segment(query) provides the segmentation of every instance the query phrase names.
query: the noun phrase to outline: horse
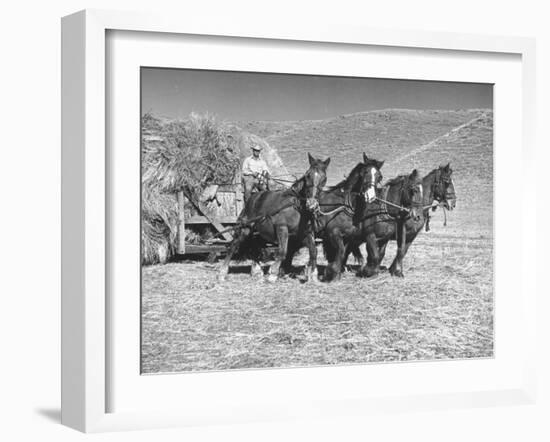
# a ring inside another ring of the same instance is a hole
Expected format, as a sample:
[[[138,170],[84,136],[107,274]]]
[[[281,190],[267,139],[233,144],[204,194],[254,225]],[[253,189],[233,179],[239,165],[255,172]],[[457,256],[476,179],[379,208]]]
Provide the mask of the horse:
[[[360,276],[373,276],[382,268],[380,264],[384,258],[387,244],[391,240],[395,239],[399,240],[399,232],[402,227],[406,230],[400,234],[404,241],[398,249],[397,255],[389,269],[391,275],[403,277],[402,262],[411,244],[424,226],[429,231],[430,210],[435,211],[439,205],[448,210],[453,210],[456,205],[456,197],[452,175],[450,163],[433,170],[422,179],[422,209],[420,217],[410,217],[404,221],[404,225],[400,226],[392,216],[380,216],[373,227],[376,240],[376,244],[372,244],[366,267],[364,265],[363,258],[356,243],[346,250],[345,260],[351,251],[361,266]],[[376,248],[375,253],[372,249]]]
[[[330,157],[325,160],[316,159],[308,153],[310,167],[302,177],[294,182],[290,189],[275,191],[264,191],[253,193],[247,201],[237,221],[234,238],[230,244],[226,257],[219,271],[218,278],[222,282],[228,273],[230,260],[235,253],[246,246],[250,247],[251,257],[254,262],[251,272],[253,276],[262,274],[259,259],[258,246],[261,242],[278,244],[278,249],[274,264],[270,266],[268,278],[268,282],[274,282],[278,278],[282,262],[286,258],[289,244],[294,248],[304,246],[308,248],[310,257],[305,276],[312,281],[317,281],[317,252],[312,223],[313,213],[319,205],[317,199],[327,179],[326,171],[330,162]]]
[[[316,236],[322,239],[324,252],[328,262],[324,275],[325,282],[341,278],[342,262],[348,240],[354,235],[357,228],[356,209],[362,204],[368,204],[376,199],[376,188],[382,178],[380,170],[384,162],[369,158],[363,153],[363,163],[358,163],[351,171],[346,179],[320,194],[319,201],[319,207],[315,215]]]

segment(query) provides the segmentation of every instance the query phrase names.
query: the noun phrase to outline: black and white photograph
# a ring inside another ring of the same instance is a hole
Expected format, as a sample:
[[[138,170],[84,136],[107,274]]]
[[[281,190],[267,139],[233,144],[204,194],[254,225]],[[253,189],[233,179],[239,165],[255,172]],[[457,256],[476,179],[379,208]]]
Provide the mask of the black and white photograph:
[[[146,374],[421,361],[494,357],[493,228],[493,84],[488,84],[250,72],[215,71],[141,67],[141,374]]]

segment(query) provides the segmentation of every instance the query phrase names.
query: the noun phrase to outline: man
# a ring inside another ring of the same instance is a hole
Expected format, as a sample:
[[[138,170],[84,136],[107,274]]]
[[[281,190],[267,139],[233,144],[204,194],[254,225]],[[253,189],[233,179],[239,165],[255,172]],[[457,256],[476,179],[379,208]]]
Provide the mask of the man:
[[[244,198],[246,202],[254,190],[259,191],[267,190],[267,178],[269,175],[269,171],[266,163],[261,157],[260,159],[261,146],[256,144],[252,148],[252,155],[246,158],[243,163],[242,172],[242,180],[244,188]]]

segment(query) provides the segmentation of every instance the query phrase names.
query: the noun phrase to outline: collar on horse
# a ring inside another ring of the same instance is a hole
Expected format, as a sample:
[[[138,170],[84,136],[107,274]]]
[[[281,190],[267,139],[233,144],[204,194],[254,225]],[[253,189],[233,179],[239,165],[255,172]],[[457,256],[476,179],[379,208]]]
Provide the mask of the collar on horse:
[[[344,203],[331,211],[325,212],[318,206],[314,214],[316,214],[324,216],[328,216],[335,215],[343,211],[345,211],[347,215],[352,216],[355,214],[355,209],[353,206],[352,198],[352,194],[358,195],[358,193],[349,191],[345,193],[344,198]],[[334,205],[333,203],[329,205]]]
[[[390,217],[395,219],[401,217],[403,212],[407,216],[409,216],[412,210],[401,205],[391,202],[387,200],[387,196],[390,186],[388,183],[382,189],[383,194],[383,198],[376,195],[375,200],[382,202],[382,208],[385,214]],[[391,215],[386,207],[389,206],[395,208],[399,210],[399,214],[396,216]],[[401,193],[403,190],[401,187]]]
[[[441,178],[441,172],[438,168],[435,173],[435,177],[430,187],[431,197],[432,203],[428,205],[424,205],[423,208],[424,215],[426,219],[425,228],[426,232],[430,231],[430,221],[431,219],[430,210],[435,211],[438,207],[442,208],[444,215],[444,226],[447,226],[447,216],[446,214],[447,210],[443,202],[438,199],[434,198],[436,186],[440,184],[439,182]],[[437,201],[437,204],[433,204],[433,201]]]

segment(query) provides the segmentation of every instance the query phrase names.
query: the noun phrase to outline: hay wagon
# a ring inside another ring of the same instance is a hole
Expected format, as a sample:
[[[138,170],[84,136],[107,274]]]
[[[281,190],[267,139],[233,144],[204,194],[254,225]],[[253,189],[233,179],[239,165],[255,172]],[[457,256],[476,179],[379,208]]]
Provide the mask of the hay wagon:
[[[178,206],[178,223],[177,227],[178,239],[176,251],[178,255],[193,254],[209,254],[212,259],[226,250],[227,245],[232,239],[230,227],[235,225],[238,217],[244,206],[244,196],[240,170],[238,170],[231,183],[211,184],[206,188],[197,202],[186,198],[183,191],[178,192],[177,196]],[[190,231],[198,233],[194,241],[190,243],[186,240]]]
[[[275,150],[263,139],[232,124],[217,121],[213,116],[194,114],[183,120],[170,120],[157,118],[150,114],[145,114],[142,119],[142,264],[147,265],[167,262],[172,255],[209,254],[211,259],[224,252],[232,238],[231,230],[244,206],[244,194],[242,186],[240,168],[245,158],[250,155],[251,147],[259,144],[262,148],[262,156],[274,176],[292,178]]]

